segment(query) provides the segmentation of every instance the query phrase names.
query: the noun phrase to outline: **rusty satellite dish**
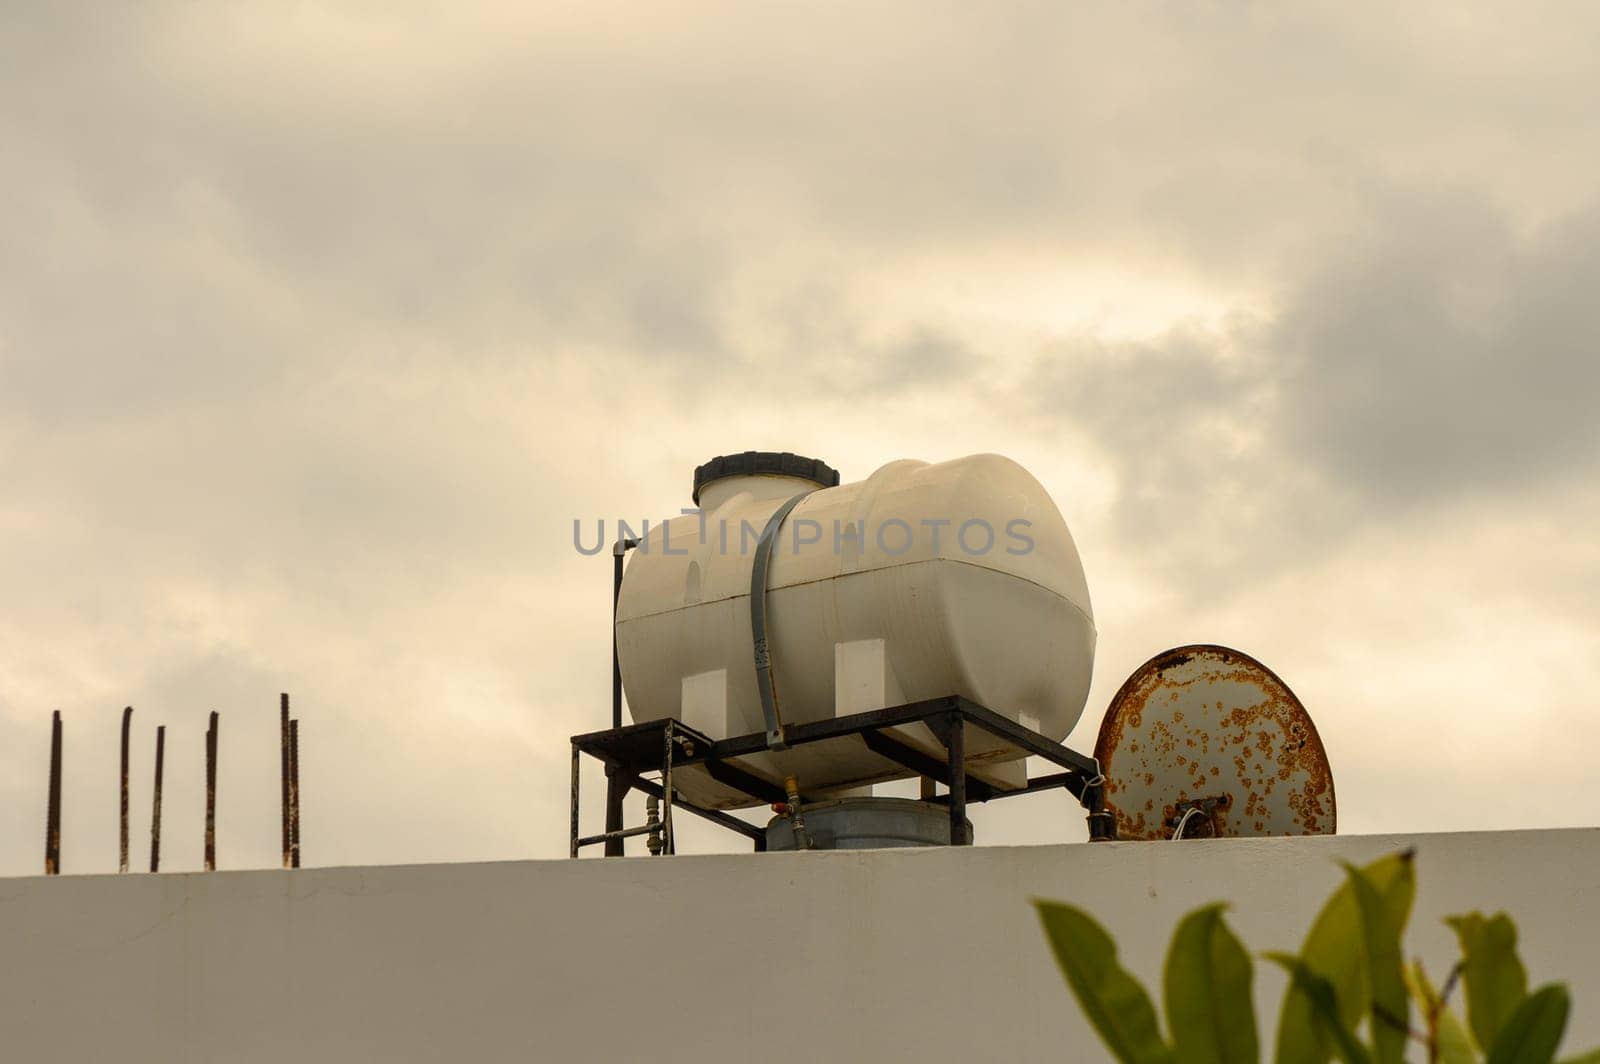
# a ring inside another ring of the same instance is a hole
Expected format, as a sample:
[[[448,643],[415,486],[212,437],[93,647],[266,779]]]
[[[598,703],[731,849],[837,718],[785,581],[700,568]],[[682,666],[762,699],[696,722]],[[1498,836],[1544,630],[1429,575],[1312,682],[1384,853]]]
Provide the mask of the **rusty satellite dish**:
[[[1334,784],[1325,751],[1312,720],[1294,693],[1272,671],[1242,652],[1215,645],[1193,645],[1162,652],[1134,671],[1112,700],[1100,727],[1095,752],[1106,780],[1106,805],[1115,815],[1119,840],[1333,834],[1336,826]]]

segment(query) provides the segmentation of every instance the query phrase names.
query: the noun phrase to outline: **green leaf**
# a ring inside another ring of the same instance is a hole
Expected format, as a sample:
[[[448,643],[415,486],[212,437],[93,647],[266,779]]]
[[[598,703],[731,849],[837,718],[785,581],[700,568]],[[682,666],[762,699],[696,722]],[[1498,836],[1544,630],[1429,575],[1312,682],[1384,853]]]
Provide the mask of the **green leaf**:
[[[1441,1064],[1477,1064],[1479,1056],[1463,1022],[1453,1009],[1446,1007],[1441,1012],[1438,1018],[1436,1041]]]
[[[1346,1019],[1334,985],[1330,980],[1314,971],[1303,959],[1286,953],[1273,952],[1264,954],[1266,958],[1283,967],[1291,976],[1291,992],[1301,995],[1311,1009],[1306,1020],[1307,1027],[1323,1036],[1344,1064],[1371,1064],[1371,1058],[1357,1040]],[[1284,1058],[1280,1055],[1278,1059],[1281,1064]]]
[[[1360,906],[1348,879],[1325,904],[1304,941],[1299,956],[1309,970],[1327,981],[1337,1000],[1343,1027],[1353,1030],[1371,1007],[1372,989]],[[1335,1050],[1330,1030],[1314,1022],[1315,1007],[1305,990],[1293,982],[1281,1007],[1275,1059],[1282,1064],[1327,1064]],[[1411,850],[1379,859],[1361,871],[1381,899],[1381,906],[1397,926],[1404,927],[1415,891]]]
[[[1526,998],[1527,974],[1516,952],[1517,932],[1514,924],[1504,912],[1487,919],[1475,912],[1445,920],[1456,931],[1463,954],[1463,981],[1465,985],[1469,1025],[1479,1047],[1487,1053],[1497,1043],[1498,1033]]]
[[[1549,984],[1525,998],[1503,1025],[1487,1058],[1488,1064],[1551,1064],[1564,1033],[1570,1007],[1570,1000],[1566,987],[1560,984]]]
[[[1165,963],[1164,994],[1166,1016],[1177,1058],[1187,1064],[1256,1064],[1260,1057],[1252,995],[1253,968],[1250,956],[1222,918],[1225,905],[1217,904],[1198,909],[1185,916],[1175,931]]]
[[[1347,862],[1342,862],[1360,915],[1371,1000],[1370,1023],[1375,1059],[1380,1064],[1403,1064],[1409,1029],[1409,1002],[1404,978],[1401,942],[1415,890],[1413,861],[1405,860],[1399,870],[1386,900],[1368,875]]]
[[[1116,945],[1107,932],[1089,915],[1070,905],[1035,899],[1035,905],[1057,961],[1067,981],[1093,1026],[1116,1058],[1124,1064],[1173,1064],[1173,1053],[1161,1037],[1152,1003],[1143,986],[1116,961]]]

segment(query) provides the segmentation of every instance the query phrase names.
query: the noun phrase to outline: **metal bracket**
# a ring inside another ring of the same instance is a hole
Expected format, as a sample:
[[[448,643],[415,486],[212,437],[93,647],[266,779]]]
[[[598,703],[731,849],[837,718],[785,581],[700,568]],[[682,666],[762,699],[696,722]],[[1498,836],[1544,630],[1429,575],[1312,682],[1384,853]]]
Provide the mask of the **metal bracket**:
[[[1175,829],[1171,839],[1220,837],[1221,833],[1217,820],[1218,811],[1231,807],[1232,797],[1229,793],[1184,800],[1177,803],[1173,815],[1167,821],[1167,826]],[[1198,822],[1194,828],[1190,827],[1191,822]]]

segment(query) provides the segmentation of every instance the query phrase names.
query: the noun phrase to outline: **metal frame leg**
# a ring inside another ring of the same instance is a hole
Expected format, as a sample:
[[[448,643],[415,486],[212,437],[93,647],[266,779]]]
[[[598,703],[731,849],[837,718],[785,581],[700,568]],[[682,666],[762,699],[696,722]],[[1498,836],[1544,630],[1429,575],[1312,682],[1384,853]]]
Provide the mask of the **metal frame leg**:
[[[664,728],[664,752],[662,774],[662,804],[661,827],[664,855],[675,855],[675,845],[672,816],[673,802],[672,768],[674,757],[675,734],[672,721],[668,720]]]
[[[605,824],[605,832],[609,834],[623,830],[624,801],[630,789],[626,776],[617,766],[608,765],[606,769],[607,781],[607,790]],[[625,840],[620,837],[611,837],[606,839],[604,856],[625,856]]]
[[[573,743],[571,747],[571,768],[570,772],[571,786],[569,814],[570,826],[569,856],[574,859],[579,856],[579,848],[580,772],[581,752],[577,744]]]
[[[966,815],[967,799],[967,782],[965,764],[965,754],[964,717],[958,712],[949,717],[949,736],[947,742],[950,778],[949,793],[949,808],[951,845],[969,846],[972,842],[967,831]]]

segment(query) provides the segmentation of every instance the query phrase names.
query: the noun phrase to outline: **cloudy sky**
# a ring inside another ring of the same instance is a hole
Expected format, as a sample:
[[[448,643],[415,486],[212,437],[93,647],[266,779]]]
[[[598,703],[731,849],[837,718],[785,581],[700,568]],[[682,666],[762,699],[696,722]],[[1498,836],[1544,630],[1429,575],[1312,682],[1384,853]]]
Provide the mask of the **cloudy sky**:
[[[565,854],[568,736],[607,722],[609,560],[573,552],[572,520],[676,514],[695,464],[726,450],[789,449],[825,458],[853,481],[890,459],[1000,451],[1027,465],[1055,496],[1083,552],[1101,636],[1096,682],[1074,743],[1087,749],[1107,700],[1134,666],[1166,646],[1208,640],[1246,649],[1276,669],[1311,708],[1333,760],[1344,832],[1596,824],[1592,750],[1600,740],[1600,417],[1600,72],[1594,7],[1519,8],[1517,23],[1424,4],[1383,11],[1338,5],[583,4],[109,5],[6,4],[0,34],[0,875],[40,869],[50,710],[66,718],[64,869],[115,869],[118,715],[134,704],[134,863],[145,862],[154,726],[168,726],[165,868],[199,867],[205,714],[222,712],[219,850],[224,868],[277,863],[276,692],[291,691],[302,723],[307,864],[553,857]],[[1058,795],[977,812],[979,843],[1078,840],[1082,818]],[[687,831],[685,849],[734,848],[720,833]]]

